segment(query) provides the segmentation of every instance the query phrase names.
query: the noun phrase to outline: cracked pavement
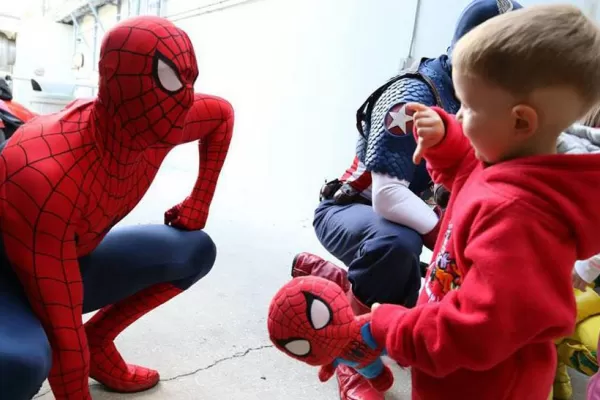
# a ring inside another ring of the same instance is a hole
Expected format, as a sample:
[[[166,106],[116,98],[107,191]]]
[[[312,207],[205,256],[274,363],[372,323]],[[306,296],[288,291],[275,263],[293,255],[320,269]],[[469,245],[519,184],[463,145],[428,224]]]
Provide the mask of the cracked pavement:
[[[205,371],[214,367],[220,364],[220,363],[238,358],[242,358],[246,356],[252,352],[260,351],[266,349],[273,348],[273,345],[266,345],[253,348],[249,348],[244,351],[237,352],[230,356],[219,359],[208,365],[197,369],[187,373],[183,373],[172,377],[165,378],[161,378],[159,382],[169,382],[178,380],[184,378],[190,377],[200,372]],[[50,388],[42,390],[33,399],[44,398],[48,398],[47,395],[50,395]],[[102,386],[101,384],[90,382],[90,387],[93,393],[96,388],[101,390]],[[261,379],[266,379],[265,377],[261,377]]]

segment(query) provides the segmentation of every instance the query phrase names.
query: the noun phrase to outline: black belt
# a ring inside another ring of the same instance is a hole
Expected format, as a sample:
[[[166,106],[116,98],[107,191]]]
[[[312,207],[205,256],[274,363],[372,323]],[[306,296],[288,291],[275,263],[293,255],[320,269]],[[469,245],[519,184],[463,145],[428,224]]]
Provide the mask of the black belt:
[[[354,204],[354,203],[372,206],[372,201],[362,196],[360,192],[353,188],[349,183],[338,180],[340,179],[335,179],[324,184],[320,192],[320,201],[327,200],[333,200],[336,205],[343,205]]]

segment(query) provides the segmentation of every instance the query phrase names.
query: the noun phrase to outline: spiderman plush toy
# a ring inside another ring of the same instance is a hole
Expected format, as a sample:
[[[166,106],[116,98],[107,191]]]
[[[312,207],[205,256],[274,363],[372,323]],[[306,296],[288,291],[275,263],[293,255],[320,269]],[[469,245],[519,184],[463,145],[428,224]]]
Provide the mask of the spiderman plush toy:
[[[106,34],[102,44],[99,65],[99,91],[96,99],[75,101],[59,113],[41,116],[20,127],[5,145],[0,154],[0,397],[12,400],[31,400],[47,377],[56,400],[90,400],[88,376],[116,392],[144,391],[158,383],[158,371],[125,363],[114,344],[117,335],[145,314],[187,289],[210,271],[215,261],[216,249],[210,237],[203,231],[219,175],[227,154],[233,127],[233,112],[229,103],[217,97],[193,93],[193,86],[198,74],[194,50],[187,34],[165,19],[145,16],[122,21]],[[112,228],[137,205],[148,189],[166,155],[174,146],[199,139],[200,167],[197,181],[190,196],[165,213],[165,223]],[[82,324],[82,314],[99,310],[88,322]]]
[[[293,278],[276,293],[269,307],[268,329],[271,341],[280,350],[292,357],[313,366],[320,366],[319,379],[324,382],[331,378],[339,364],[346,364],[368,379],[372,386],[381,392],[387,391],[393,384],[393,376],[390,369],[383,362],[380,357],[385,351],[375,343],[370,331],[370,314],[355,316],[352,310],[345,291],[334,282],[315,276]]]

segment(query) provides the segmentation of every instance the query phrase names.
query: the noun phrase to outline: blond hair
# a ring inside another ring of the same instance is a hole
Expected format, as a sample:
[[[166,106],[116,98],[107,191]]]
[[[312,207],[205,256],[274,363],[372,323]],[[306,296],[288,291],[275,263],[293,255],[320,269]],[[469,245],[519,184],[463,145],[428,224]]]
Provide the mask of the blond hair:
[[[581,123],[584,125],[591,127],[600,127],[600,104],[597,104],[582,118]]]
[[[600,100],[600,31],[597,25],[578,8],[570,5],[539,5],[527,7],[494,17],[475,28],[458,41],[453,53],[453,67],[463,74],[474,74],[518,96],[526,96],[535,90],[550,87],[570,87],[580,96],[584,108],[578,118]]]

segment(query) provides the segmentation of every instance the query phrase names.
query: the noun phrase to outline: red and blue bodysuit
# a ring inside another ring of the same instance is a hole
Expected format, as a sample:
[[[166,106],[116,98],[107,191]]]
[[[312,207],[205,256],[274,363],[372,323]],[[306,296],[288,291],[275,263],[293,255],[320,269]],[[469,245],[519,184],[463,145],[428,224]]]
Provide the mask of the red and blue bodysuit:
[[[193,86],[198,74],[194,51],[188,35],[165,19],[145,16],[122,21],[106,34],[101,49],[99,65],[99,91],[96,99],[75,101],[61,112],[37,117],[17,130],[0,152],[0,373],[0,392],[3,398],[14,400],[31,399],[47,377],[56,400],[90,399],[88,376],[117,392],[134,392],[148,389],[158,383],[158,371],[125,363],[114,344],[116,336],[142,316],[187,289],[210,271],[216,258],[216,248],[210,237],[203,231],[219,175],[227,154],[233,127],[233,110],[227,101],[213,96],[194,94]],[[190,196],[165,213],[165,224],[113,227],[135,207],[147,191],[166,155],[177,144],[199,140],[200,166],[197,181]],[[84,325],[81,315],[97,310],[96,314]]]

